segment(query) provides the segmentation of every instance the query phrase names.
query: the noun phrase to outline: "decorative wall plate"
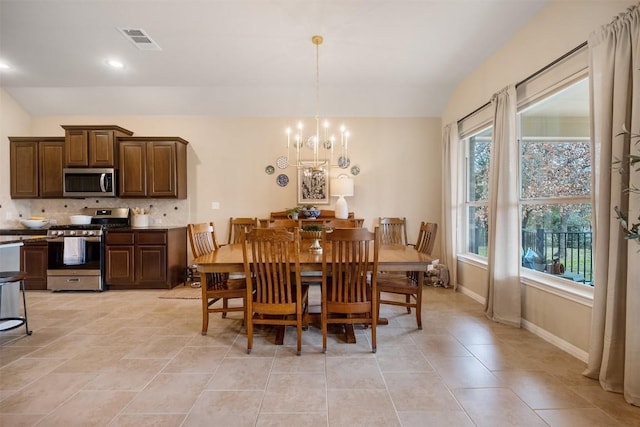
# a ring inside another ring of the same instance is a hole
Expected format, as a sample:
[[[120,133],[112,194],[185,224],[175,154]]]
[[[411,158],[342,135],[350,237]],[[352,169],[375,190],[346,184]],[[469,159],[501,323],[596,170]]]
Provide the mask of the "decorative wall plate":
[[[351,168],[351,174],[354,175],[354,176],[359,174],[360,173],[360,169],[359,166],[356,165]]]
[[[338,159],[338,166],[343,169],[346,169],[350,164],[350,160],[349,158],[344,156],[340,156]]]
[[[281,156],[277,158],[276,165],[277,163],[278,168],[283,169],[287,168],[288,166],[288,160],[287,156]]]
[[[276,181],[279,186],[284,187],[289,184],[289,177],[285,174],[279,174],[277,177]]]
[[[265,173],[269,174],[267,175],[272,175],[275,171],[275,170],[274,166],[270,165],[269,165],[265,167]]]

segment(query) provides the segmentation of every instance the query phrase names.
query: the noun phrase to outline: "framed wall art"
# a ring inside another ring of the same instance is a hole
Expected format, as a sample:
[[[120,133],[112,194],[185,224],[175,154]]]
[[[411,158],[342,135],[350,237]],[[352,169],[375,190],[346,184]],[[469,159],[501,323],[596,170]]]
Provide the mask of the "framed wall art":
[[[310,205],[329,204],[329,173],[327,169],[310,168],[302,168],[298,170],[298,204],[306,204]]]

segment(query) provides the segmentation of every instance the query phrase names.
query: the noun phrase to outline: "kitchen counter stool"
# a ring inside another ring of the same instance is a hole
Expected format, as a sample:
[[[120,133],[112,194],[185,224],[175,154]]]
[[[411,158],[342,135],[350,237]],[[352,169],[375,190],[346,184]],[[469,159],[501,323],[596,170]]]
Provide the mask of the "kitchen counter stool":
[[[23,315],[22,317],[18,315],[9,317],[0,317],[0,332],[11,330],[20,327],[23,323],[25,326],[26,334],[31,336],[32,332],[28,327],[25,289],[24,280],[26,277],[26,273],[17,271],[4,271],[0,273],[0,292],[2,292],[2,288],[6,285],[14,284],[14,283],[19,282],[19,290],[22,294],[23,310]],[[5,326],[5,324],[9,324],[9,326]]]

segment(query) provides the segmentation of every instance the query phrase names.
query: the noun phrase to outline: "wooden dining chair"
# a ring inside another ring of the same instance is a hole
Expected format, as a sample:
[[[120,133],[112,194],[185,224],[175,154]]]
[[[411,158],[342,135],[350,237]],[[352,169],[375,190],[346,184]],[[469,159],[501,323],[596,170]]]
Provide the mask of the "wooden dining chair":
[[[226,318],[227,312],[245,312],[246,284],[245,278],[234,279],[230,278],[228,273],[208,273],[201,276],[202,324],[202,336],[207,334],[210,313],[222,313],[222,317]],[[219,247],[217,243],[215,232],[215,227],[213,222],[206,223],[188,224],[187,227],[188,236],[192,252],[194,258],[216,251]],[[243,302],[241,306],[229,306],[229,299],[242,299]],[[214,307],[212,306],[222,299],[222,307]]]
[[[418,329],[422,329],[421,311],[422,301],[422,289],[424,284],[419,282],[420,273],[415,272],[397,273],[386,272],[378,276],[377,290],[378,292],[378,305],[383,304],[406,307],[407,313],[410,314],[413,307],[415,310]],[[437,230],[437,224],[433,223],[421,222],[417,243],[414,245],[419,252],[430,255],[434,247]],[[392,299],[391,296],[383,294],[392,294],[404,296],[404,300]]]
[[[381,238],[381,244],[398,244],[405,245],[408,243],[406,227],[406,217],[378,217],[378,223],[380,228]]]
[[[297,355],[301,354],[303,324],[308,304],[308,286],[302,284],[300,274],[300,243],[297,228],[294,233],[281,228],[255,228],[246,234],[242,247],[245,273],[247,278],[246,311],[247,353],[251,352],[253,344],[253,331],[255,325],[264,325],[295,326],[297,334]],[[248,289],[255,288],[253,293]]]
[[[250,231],[254,228],[259,226],[259,222],[257,217],[252,218],[246,217],[247,218],[236,217],[238,218],[231,217],[229,223],[228,234],[228,238],[227,243],[229,244],[242,243],[245,233]]]
[[[379,228],[375,227],[374,233],[365,228],[338,228],[329,233],[323,232],[323,241],[325,245],[322,260],[322,286],[321,291],[322,297],[321,322],[323,338],[323,352],[326,352],[328,324],[360,324],[371,325],[371,338],[372,352],[376,353],[377,301],[377,282],[378,256],[380,241]]]

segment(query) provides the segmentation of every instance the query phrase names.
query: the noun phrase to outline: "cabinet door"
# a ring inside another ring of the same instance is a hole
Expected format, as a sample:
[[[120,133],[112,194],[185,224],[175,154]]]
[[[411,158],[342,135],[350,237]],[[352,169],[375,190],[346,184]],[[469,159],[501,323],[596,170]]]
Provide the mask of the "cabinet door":
[[[65,155],[66,161],[66,166],[72,166],[70,167],[80,166],[89,167],[88,146],[88,130],[71,129],[66,131]]]
[[[35,243],[29,243],[22,246],[20,252],[20,269],[26,273],[25,286],[26,290],[47,290],[48,247],[46,241]]]
[[[10,186],[11,198],[37,198],[39,193],[38,166],[38,145],[37,141],[11,142],[10,147]]]
[[[167,258],[166,254],[167,250],[166,246],[162,245],[140,245],[136,247],[136,272],[137,284],[146,287],[158,287],[166,284]]]
[[[119,193],[120,197],[147,197],[146,174],[146,144],[143,142],[137,142],[121,141],[119,145]]]
[[[89,163],[91,167],[114,167],[114,132],[109,130],[94,130],[89,132]]]
[[[63,178],[64,156],[64,142],[39,142],[39,196],[43,198],[55,198],[63,196]]]
[[[176,167],[177,163],[176,142],[150,142],[148,146],[147,159],[147,193],[149,197],[177,197],[177,174]]]
[[[107,245],[105,252],[105,280],[108,285],[131,285],[135,283],[134,258],[134,246],[115,246]]]

